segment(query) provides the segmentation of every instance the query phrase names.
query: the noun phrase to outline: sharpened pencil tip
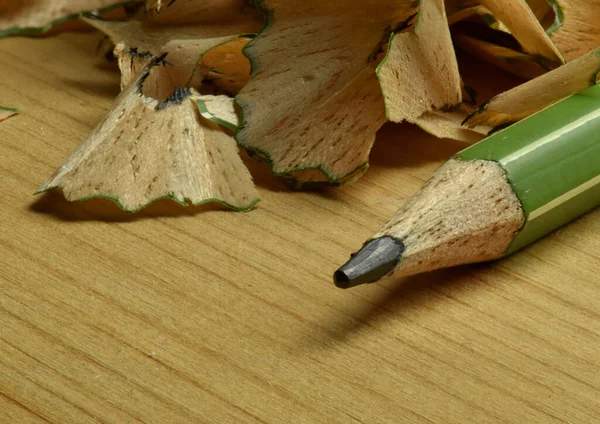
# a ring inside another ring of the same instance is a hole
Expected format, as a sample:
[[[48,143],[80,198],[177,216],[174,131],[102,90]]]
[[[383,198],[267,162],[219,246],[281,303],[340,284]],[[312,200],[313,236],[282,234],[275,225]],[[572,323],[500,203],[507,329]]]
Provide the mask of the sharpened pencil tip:
[[[352,255],[351,259],[334,273],[334,282],[337,287],[345,289],[364,284],[375,282],[394,270],[400,260],[405,249],[404,245],[401,240],[389,236],[386,236],[368,241],[356,254]]]

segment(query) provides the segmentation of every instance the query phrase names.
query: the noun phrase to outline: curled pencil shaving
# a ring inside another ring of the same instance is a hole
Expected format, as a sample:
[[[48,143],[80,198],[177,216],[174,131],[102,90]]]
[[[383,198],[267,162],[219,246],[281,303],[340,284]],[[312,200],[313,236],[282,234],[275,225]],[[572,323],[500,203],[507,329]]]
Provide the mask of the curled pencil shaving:
[[[68,200],[73,201],[99,197],[111,199],[127,212],[134,212],[159,199],[168,198],[185,205],[217,202],[236,210],[247,210],[253,207],[259,198],[250,174],[241,160],[235,140],[217,124],[201,116],[193,98],[200,96],[194,89],[178,88],[162,99],[152,86],[146,86],[145,82],[155,72],[167,72],[165,67],[159,66],[164,60],[163,56],[153,58],[143,71],[119,96],[105,118],[71,156],[37,192],[42,192],[52,189],[61,189]]]

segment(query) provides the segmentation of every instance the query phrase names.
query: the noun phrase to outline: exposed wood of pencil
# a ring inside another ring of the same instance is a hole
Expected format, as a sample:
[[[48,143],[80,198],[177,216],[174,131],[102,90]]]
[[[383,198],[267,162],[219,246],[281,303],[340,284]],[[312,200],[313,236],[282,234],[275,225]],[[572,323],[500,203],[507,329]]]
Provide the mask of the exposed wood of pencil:
[[[479,160],[467,161],[452,159],[437,171],[422,189],[404,205],[388,223],[373,238],[390,236],[403,241],[405,248],[404,252],[394,272],[395,276],[406,276],[462,264],[487,261],[501,257],[513,241],[524,222],[524,215],[519,202],[513,191],[502,167],[495,162]]]

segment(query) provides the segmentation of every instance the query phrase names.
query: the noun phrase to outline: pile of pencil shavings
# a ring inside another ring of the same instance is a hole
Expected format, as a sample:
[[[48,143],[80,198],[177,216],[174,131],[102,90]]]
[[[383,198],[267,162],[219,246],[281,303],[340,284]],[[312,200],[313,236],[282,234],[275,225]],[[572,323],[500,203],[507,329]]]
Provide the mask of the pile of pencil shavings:
[[[239,151],[240,147],[268,164],[272,172],[288,180],[295,188],[346,184],[357,180],[365,172],[376,132],[386,121],[414,123],[435,136],[475,143],[499,127],[507,126],[597,82],[600,69],[600,5],[597,0],[420,0],[331,1],[313,0],[175,0],[152,0],[128,5],[116,20],[101,14],[120,5],[111,0],[0,1],[10,13],[0,20],[0,35],[26,34],[45,31],[54,25],[87,10],[82,19],[109,36],[121,71],[122,91],[103,120],[38,192],[60,188],[69,201],[101,197],[113,199],[124,210],[134,212],[163,197],[185,204],[219,202],[235,210],[250,210],[260,198]],[[492,95],[482,98],[458,67],[456,48],[527,81],[504,93],[493,92],[494,81],[486,82]]]

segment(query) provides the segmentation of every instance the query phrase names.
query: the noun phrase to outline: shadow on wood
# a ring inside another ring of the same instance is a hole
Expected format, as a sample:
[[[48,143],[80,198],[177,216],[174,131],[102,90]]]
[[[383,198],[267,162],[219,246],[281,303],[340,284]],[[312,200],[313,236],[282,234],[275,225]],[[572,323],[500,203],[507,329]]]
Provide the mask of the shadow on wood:
[[[113,201],[106,199],[93,199],[75,202],[68,202],[60,192],[55,191],[42,194],[29,208],[31,212],[52,216],[63,221],[92,221],[115,222],[133,222],[146,219],[151,219],[167,217],[192,216],[209,212],[220,212],[235,213],[228,208],[217,203],[213,203],[197,206],[184,206],[168,199],[162,199],[151,204],[137,213],[128,213],[119,208]]]
[[[424,274],[392,280],[384,280],[377,284],[380,293],[373,301],[373,297],[361,296],[360,290],[369,290],[369,284],[358,289],[344,291],[344,295],[360,297],[362,305],[360,311],[354,310],[344,313],[339,323],[330,323],[327,327],[331,329],[325,333],[315,333],[316,339],[326,336],[328,340],[317,340],[317,343],[304,346],[310,350],[314,348],[320,349],[334,341],[341,343],[346,343],[367,328],[381,328],[383,323],[387,321],[393,321],[401,325],[405,321],[412,321],[411,311],[434,309],[435,305],[434,298],[450,302],[460,298],[462,294],[469,290],[477,290],[486,286],[485,282],[474,277],[478,270],[490,264],[475,264],[440,270]]]

